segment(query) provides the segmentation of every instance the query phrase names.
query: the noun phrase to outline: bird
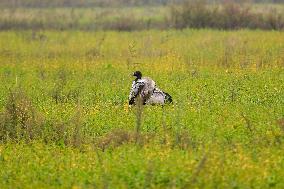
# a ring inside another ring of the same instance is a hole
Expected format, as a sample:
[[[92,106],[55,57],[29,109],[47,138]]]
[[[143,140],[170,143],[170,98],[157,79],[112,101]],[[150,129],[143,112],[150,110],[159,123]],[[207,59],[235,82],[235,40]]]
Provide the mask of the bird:
[[[136,71],[132,74],[135,78],[132,84],[129,96],[129,105],[135,105],[138,101],[139,97],[140,98],[143,105],[149,104],[150,105],[160,104],[162,105],[170,103],[172,103],[172,99],[171,95],[163,91],[157,87],[155,81],[148,77],[142,77],[142,73],[140,71]]]

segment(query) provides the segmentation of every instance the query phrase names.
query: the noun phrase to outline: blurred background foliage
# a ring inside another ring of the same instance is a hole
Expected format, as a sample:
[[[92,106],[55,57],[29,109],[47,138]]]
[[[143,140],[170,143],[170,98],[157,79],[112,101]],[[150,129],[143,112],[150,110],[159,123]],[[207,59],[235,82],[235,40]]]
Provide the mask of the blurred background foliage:
[[[22,1],[16,0],[12,1],[2,0],[0,3],[0,30],[16,30],[29,29],[36,30],[41,29],[66,30],[70,29],[75,30],[112,30],[127,31],[157,29],[161,30],[170,29],[198,28],[233,29],[247,28],[252,29],[283,30],[284,26],[284,5],[279,1],[250,1],[240,0],[236,1],[232,0],[219,1],[199,0],[177,0],[173,1],[163,0],[158,0],[152,1],[146,0],[142,1],[134,0],[107,0],[109,1],[96,0],[92,1],[88,0],[83,0],[79,1],[75,0],[56,0],[46,1],[32,0]]]

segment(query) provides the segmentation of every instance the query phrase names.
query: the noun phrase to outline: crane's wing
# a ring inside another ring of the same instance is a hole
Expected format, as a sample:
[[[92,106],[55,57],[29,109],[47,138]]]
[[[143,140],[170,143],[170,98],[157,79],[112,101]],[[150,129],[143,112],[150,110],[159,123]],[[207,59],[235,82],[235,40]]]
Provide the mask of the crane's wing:
[[[146,104],[164,104],[165,98],[165,94],[160,89],[156,88],[155,89],[152,94],[150,98],[146,101]]]
[[[158,88],[156,87],[153,92],[151,96],[146,102],[146,104],[163,104],[161,105],[168,103],[172,103],[172,98],[168,93],[164,92]]]
[[[153,93],[154,90],[156,85],[155,84],[155,83],[151,78],[147,77],[143,77],[143,78],[139,80],[139,82],[143,82],[144,83],[144,87],[141,90],[141,95],[145,101],[146,100],[149,99]]]
[[[139,94],[139,92],[140,94],[142,90],[145,85],[145,83],[143,82],[137,82],[133,81],[129,96],[129,103],[130,105],[134,104],[135,97],[136,98]]]

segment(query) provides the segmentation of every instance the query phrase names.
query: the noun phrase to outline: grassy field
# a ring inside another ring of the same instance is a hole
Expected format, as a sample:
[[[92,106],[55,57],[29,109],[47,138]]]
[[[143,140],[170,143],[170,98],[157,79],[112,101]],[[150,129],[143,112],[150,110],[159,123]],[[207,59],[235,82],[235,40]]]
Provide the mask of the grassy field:
[[[237,31],[192,30],[154,31],[156,30],[137,32],[93,32],[71,31],[60,32],[50,31],[8,31],[0,33],[0,182],[1,188],[235,188],[284,188],[284,69],[284,32],[243,30]],[[138,69],[156,81],[159,87],[172,95],[175,104],[165,106],[146,106],[142,108],[128,107],[127,99],[132,79],[129,74]]]

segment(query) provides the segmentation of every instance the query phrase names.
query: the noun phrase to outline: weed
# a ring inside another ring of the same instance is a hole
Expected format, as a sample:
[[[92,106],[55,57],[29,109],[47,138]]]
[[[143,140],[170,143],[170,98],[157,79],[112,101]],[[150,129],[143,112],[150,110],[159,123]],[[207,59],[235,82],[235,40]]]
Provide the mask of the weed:
[[[33,106],[31,101],[22,88],[18,87],[17,88],[10,90],[7,101],[5,107],[4,112],[1,113],[0,117],[1,121],[0,126],[0,140],[5,142],[9,140],[14,141],[18,141],[23,140],[28,142],[29,141],[40,138],[42,134],[41,128],[43,124],[43,118],[37,110]]]

